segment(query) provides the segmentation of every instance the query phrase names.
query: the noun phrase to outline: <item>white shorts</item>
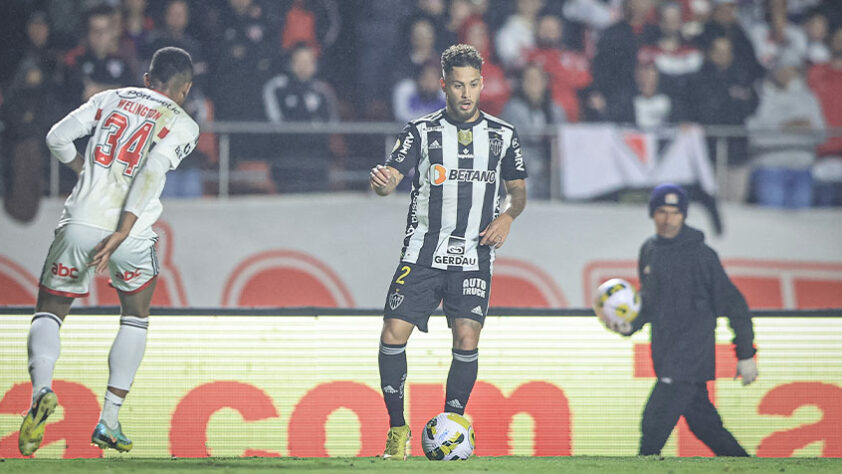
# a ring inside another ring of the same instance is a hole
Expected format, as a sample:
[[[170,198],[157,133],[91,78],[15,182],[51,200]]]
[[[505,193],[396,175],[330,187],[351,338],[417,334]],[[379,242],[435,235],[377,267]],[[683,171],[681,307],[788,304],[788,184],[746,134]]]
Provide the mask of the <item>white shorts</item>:
[[[70,297],[83,297],[88,295],[90,282],[94,275],[95,269],[88,266],[94,254],[93,248],[112,232],[79,224],[68,224],[56,230],[54,239],[47,256],[40,280],[40,286],[42,290],[54,295]],[[108,266],[110,280],[109,284],[120,292],[130,294],[139,292],[148,286],[157,275],[159,270],[155,248],[156,239],[146,239],[129,236],[112,254]]]

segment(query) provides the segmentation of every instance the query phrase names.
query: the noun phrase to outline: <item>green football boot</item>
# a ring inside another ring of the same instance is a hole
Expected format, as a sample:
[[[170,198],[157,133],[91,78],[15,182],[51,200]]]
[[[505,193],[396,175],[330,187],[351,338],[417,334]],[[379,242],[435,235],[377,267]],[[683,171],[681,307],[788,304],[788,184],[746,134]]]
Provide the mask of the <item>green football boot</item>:
[[[34,406],[30,408],[21,425],[19,435],[19,450],[23,456],[30,456],[39,448],[44,436],[46,423],[47,418],[54,412],[58,404],[56,394],[49,388],[45,387],[38,392]]]
[[[122,431],[119,421],[116,429],[110,429],[101,420],[95,428],[91,438],[91,442],[103,450],[107,448],[115,449],[120,452],[127,452],[131,450],[133,446],[132,441],[125,436]]]
[[[406,460],[408,453],[411,436],[411,432],[408,425],[404,425],[397,427],[391,427],[387,435],[387,440],[385,449],[383,455],[383,459],[392,460]]]

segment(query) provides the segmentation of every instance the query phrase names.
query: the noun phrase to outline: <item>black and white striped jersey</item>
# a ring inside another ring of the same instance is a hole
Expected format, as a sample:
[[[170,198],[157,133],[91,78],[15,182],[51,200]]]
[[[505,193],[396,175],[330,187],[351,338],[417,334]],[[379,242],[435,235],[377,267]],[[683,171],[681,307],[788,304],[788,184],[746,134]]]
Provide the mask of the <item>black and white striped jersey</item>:
[[[494,247],[480,245],[480,234],[500,212],[500,182],[527,178],[527,174],[517,133],[513,126],[497,118],[481,112],[477,121],[460,123],[450,119],[443,109],[408,123],[401,132],[386,164],[398,170],[406,176],[414,169],[411,197],[401,261],[440,269],[458,271],[491,270],[494,259]]]

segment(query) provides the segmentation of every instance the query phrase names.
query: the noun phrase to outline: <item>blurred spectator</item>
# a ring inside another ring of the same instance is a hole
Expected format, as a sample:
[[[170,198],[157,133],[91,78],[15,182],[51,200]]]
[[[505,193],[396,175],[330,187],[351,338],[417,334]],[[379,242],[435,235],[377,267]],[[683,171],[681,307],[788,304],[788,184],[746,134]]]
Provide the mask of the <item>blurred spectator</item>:
[[[220,121],[257,121],[266,120],[263,111],[262,88],[269,76],[272,64],[277,58],[272,33],[261,6],[252,0],[228,0],[228,9],[221,18],[221,27],[211,73],[210,94],[215,106],[215,116]],[[263,141],[246,135],[239,134],[233,136],[231,140],[233,159],[239,159],[262,155],[265,151]]]
[[[405,123],[416,118],[438,110],[445,106],[445,97],[440,85],[441,69],[440,63],[432,61],[427,63],[420,69],[417,77],[412,79],[404,79],[395,86],[393,93],[393,110],[396,121]]]
[[[510,85],[503,70],[496,61],[495,55],[491,49],[491,41],[487,25],[481,16],[475,15],[465,21],[458,42],[469,44],[477,48],[484,60],[482,67],[483,87],[480,98],[480,103],[483,110],[492,115],[499,116],[510,95]]]
[[[728,38],[731,44],[731,48],[734,61],[738,68],[744,69],[752,83],[763,76],[765,71],[758,61],[752,44],[745,32],[737,20],[735,0],[713,0],[714,6],[710,21],[706,23],[703,31],[697,38],[698,45],[702,50],[709,51],[714,40],[723,36]]]
[[[824,120],[819,102],[803,81],[800,69],[801,59],[793,51],[781,55],[760,88],[759,105],[756,112],[746,123],[750,132],[750,147],[753,170],[752,175],[752,186],[757,204],[767,206],[797,208],[810,207],[812,199],[812,167],[816,157],[816,147],[823,139]]]
[[[430,20],[424,17],[419,17],[410,25],[409,34],[409,51],[405,53],[398,53],[393,59],[391,70],[392,77],[391,82],[392,87],[403,79],[417,77],[420,70],[424,64],[430,61],[436,61],[440,59],[438,50],[436,48],[436,29]]]
[[[686,121],[686,113],[684,105],[678,95],[661,81],[659,72],[655,64],[648,58],[638,63],[635,73],[635,87],[627,89],[612,98],[609,104],[609,119],[614,122],[635,124],[638,128],[651,129]]]
[[[410,30],[412,25],[416,23],[418,19],[426,19],[433,28],[434,32],[433,38],[435,39],[433,47],[435,50],[442,51],[451,45],[452,38],[447,31],[447,13],[445,0],[416,0],[414,9],[402,24],[403,25],[399,30],[405,39],[405,32]],[[391,0],[393,16],[395,11],[395,5],[393,0]],[[406,48],[405,41],[398,45]]]
[[[563,11],[564,17],[570,21],[582,23],[589,28],[600,31],[605,29],[621,19],[622,15],[622,0],[568,0],[564,2]]]
[[[474,15],[474,9],[471,0],[451,0],[448,12],[447,22],[445,26],[444,35],[445,49],[451,45],[459,43],[460,34],[464,28],[466,21]]]
[[[117,54],[118,50],[119,30],[114,22],[115,10],[103,4],[88,11],[86,17],[86,38],[83,44],[67,53],[66,60],[68,69],[66,90],[68,94],[67,101],[73,108],[98,92],[112,88],[137,84],[132,75],[130,65]]]
[[[208,81],[208,65],[204,57],[201,44],[186,31],[190,20],[190,8],[187,0],[167,0],[164,6],[162,26],[148,35],[144,61],[148,63],[156,50],[168,46],[175,46],[183,49],[191,55],[194,69],[193,85],[183,108],[201,125],[211,120],[213,115],[212,108],[207,98]],[[179,168],[168,173],[162,197],[197,197],[203,194],[203,185],[201,173],[202,167],[208,164],[203,152],[207,149],[201,137],[198,148],[190,159],[183,161]]]
[[[191,96],[199,92],[204,95],[207,90],[207,81],[208,65],[201,44],[187,32],[191,14],[188,0],[169,0],[165,3],[162,26],[150,34],[149,44],[144,59],[149,62],[153,53],[162,47],[171,46],[182,48],[190,54],[193,62],[194,72]]]
[[[530,171],[530,184],[527,189],[530,197],[545,199],[550,198],[550,178],[551,142],[549,137],[528,133],[532,131],[539,131],[546,126],[565,123],[565,111],[553,101],[549,87],[549,76],[539,64],[528,64],[521,73],[519,86],[513,96],[507,103],[502,113],[502,118],[512,123],[521,133],[519,137],[527,167]]]
[[[842,27],[836,27],[829,39],[830,61],[825,64],[816,64],[809,69],[808,76],[808,83],[820,102],[827,126],[838,129],[842,128]],[[842,136],[832,136],[817,149],[818,159],[813,169],[815,203],[820,206],[842,206]]]
[[[122,0],[122,12],[123,32],[125,36],[135,42],[136,48],[139,52],[139,46],[143,46],[145,41],[145,36],[155,29],[155,24],[152,18],[146,14],[148,6],[147,0]]]
[[[147,8],[147,0],[122,0],[122,9],[115,9],[115,19],[116,24],[115,28],[119,28],[119,39],[118,54],[130,64],[133,75],[138,84],[142,84],[142,76],[145,70],[140,60],[147,54],[150,37],[155,28],[155,24],[151,17],[146,14]]]
[[[736,65],[731,42],[726,36],[712,40],[701,70],[690,79],[688,91],[689,118],[704,125],[723,125],[744,126],[746,118],[754,112],[757,106],[757,96],[752,86],[753,81],[746,70]],[[742,137],[731,137],[726,139],[729,170],[729,180],[728,187],[721,191],[726,197],[740,201],[744,200],[748,181],[747,154],[747,140]],[[709,138],[708,144],[712,159],[716,157],[713,150],[717,150],[717,138]]]
[[[592,64],[593,88],[587,95],[588,118],[604,117],[607,112],[607,98],[614,96],[633,84],[639,48],[645,43],[646,39],[656,35],[657,27],[646,22],[652,8],[652,0],[626,0],[624,4],[624,19],[605,30],[597,46],[597,51]]]
[[[527,61],[538,64],[549,74],[553,101],[563,108],[568,122],[577,122],[579,118],[579,106],[578,91],[589,85],[592,79],[587,58],[582,54],[564,49],[562,41],[563,35],[562,21],[557,17],[552,15],[546,15],[541,17],[538,23],[536,38],[536,47],[527,54]]]
[[[508,17],[502,27],[496,32],[495,41],[496,50],[504,68],[508,70],[520,69],[525,63],[526,53],[535,46],[535,30],[539,13],[544,5],[544,0],[516,0],[516,13]]]
[[[683,37],[688,41],[695,42],[704,29],[711,16],[712,10],[711,0],[681,0],[683,8],[681,32]]]
[[[5,101],[2,105],[3,138],[4,176],[4,206],[9,215],[18,220],[25,222],[31,221],[37,213],[47,168],[49,153],[45,146],[44,137],[50,126],[61,117],[63,111],[57,96],[61,81],[61,66],[59,54],[50,45],[50,29],[45,14],[36,11],[28,20],[26,30],[28,43],[23,56],[5,93]]]
[[[287,8],[283,16],[283,27],[281,31],[281,45],[284,50],[288,51],[297,44],[303,42],[311,46],[319,53],[332,46],[336,42],[341,25],[341,20],[336,2],[332,0],[291,0],[291,4]]]
[[[797,23],[803,22],[812,11],[823,4],[838,4],[838,1],[834,0],[785,0],[784,3],[787,17]]]
[[[273,123],[292,122],[327,122],[338,121],[337,100],[331,86],[317,78],[317,66],[316,51],[304,42],[293,48],[290,54],[289,72],[272,77],[263,87],[263,98],[266,117]],[[284,192],[328,191],[328,174],[330,166],[330,148],[328,141],[313,135],[299,135],[283,134],[278,137],[272,148],[280,153],[272,165],[272,174],[278,190]]]
[[[383,54],[383,44],[402,45],[402,43],[395,43],[395,39],[404,40],[406,34],[398,35],[403,31],[401,23],[394,21],[394,3],[390,0],[369,0],[358,5],[358,16],[354,22],[348,22],[353,28],[354,38],[356,42],[356,76],[354,84],[356,93],[354,98],[362,119],[375,120],[387,120],[391,118],[388,95],[392,90],[392,75],[385,72],[390,70],[393,59],[392,54]]]
[[[747,117],[752,114],[757,106],[757,98],[754,92],[749,74],[736,66],[731,41],[726,37],[720,37],[712,41],[705,61],[700,71],[692,78],[689,90],[691,102],[691,117],[702,124],[711,125],[743,125]]]
[[[659,22],[657,32],[653,31],[654,35],[641,50],[645,57],[652,59],[659,72],[682,82],[691,74],[696,72],[700,69],[704,59],[703,53],[683,37],[682,28],[681,6],[674,2],[667,2],[660,5],[658,9]]]
[[[807,52],[807,37],[801,28],[789,22],[786,15],[786,0],[769,0],[766,12],[766,21],[757,23],[750,28],[750,34],[758,60],[764,68],[770,69],[776,66],[779,56],[786,55],[802,60],[806,58]]]
[[[829,27],[828,18],[821,10],[814,10],[807,18],[804,24],[804,29],[807,39],[807,47],[806,58],[809,63],[814,64],[820,64],[830,62],[831,54],[827,44]]]
[[[52,40],[51,29],[47,16],[43,12],[37,11],[30,16],[26,26],[27,43],[24,49],[23,60],[36,65],[42,72],[45,85],[51,88],[53,95],[61,88],[64,73],[62,56]]]

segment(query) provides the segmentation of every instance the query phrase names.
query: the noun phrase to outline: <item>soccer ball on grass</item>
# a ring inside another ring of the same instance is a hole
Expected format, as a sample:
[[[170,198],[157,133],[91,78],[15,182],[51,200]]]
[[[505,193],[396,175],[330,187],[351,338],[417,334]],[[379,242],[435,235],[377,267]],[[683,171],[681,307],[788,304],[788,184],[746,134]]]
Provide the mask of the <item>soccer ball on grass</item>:
[[[428,421],[424,428],[422,436],[422,444],[423,450],[428,459],[435,460],[460,460],[467,459],[472,453],[475,447],[475,433],[471,424],[466,418],[458,414],[445,412],[440,414]]]

